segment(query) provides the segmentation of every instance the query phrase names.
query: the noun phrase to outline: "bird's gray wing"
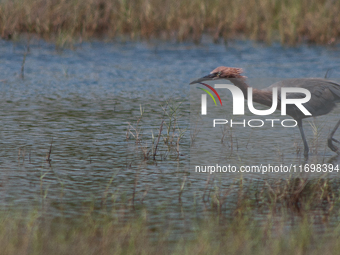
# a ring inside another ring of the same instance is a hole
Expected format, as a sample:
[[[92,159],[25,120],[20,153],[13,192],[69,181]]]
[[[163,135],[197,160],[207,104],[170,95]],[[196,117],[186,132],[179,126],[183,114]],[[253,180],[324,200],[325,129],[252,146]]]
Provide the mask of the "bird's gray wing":
[[[289,79],[280,81],[274,84],[267,88],[268,90],[272,90],[273,86],[278,88],[278,98],[281,102],[281,87],[290,87],[305,88],[311,92],[311,98],[308,102],[303,104],[310,113],[314,116],[326,114],[330,112],[334,108],[336,103],[340,102],[340,85],[335,82],[324,79],[312,78],[302,78],[298,79]],[[291,99],[296,98],[304,98],[306,94],[300,93],[287,93],[287,98]]]

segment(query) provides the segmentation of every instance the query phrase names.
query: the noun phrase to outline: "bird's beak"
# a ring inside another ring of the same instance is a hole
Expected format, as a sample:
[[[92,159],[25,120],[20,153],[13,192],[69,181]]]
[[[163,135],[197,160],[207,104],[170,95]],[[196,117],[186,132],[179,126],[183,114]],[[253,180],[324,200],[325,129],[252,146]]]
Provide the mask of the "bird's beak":
[[[213,74],[210,74],[201,78],[198,79],[191,82],[190,81],[190,85],[193,84],[198,83],[209,80],[213,80],[217,78],[218,76],[217,77],[216,73],[211,73]]]

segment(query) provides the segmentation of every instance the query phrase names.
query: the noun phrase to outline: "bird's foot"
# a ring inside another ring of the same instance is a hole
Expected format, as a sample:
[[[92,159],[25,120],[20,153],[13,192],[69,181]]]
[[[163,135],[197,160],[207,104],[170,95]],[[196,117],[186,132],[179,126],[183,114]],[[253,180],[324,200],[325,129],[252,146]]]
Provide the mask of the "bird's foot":
[[[332,138],[333,141],[340,144],[340,141],[334,138]]]
[[[330,149],[338,154],[340,154],[339,148],[332,143],[332,141],[334,141],[340,143],[340,142],[335,139],[331,137],[329,137],[328,140],[328,146]]]

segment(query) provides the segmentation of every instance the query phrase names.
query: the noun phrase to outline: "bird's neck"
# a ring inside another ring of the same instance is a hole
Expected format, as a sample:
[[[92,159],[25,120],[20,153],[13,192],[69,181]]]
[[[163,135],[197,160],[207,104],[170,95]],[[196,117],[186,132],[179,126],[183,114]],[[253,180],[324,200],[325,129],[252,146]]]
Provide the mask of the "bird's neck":
[[[229,81],[233,83],[236,87],[240,88],[244,95],[247,100],[247,90],[249,86],[246,82],[247,81],[243,78],[232,78],[234,79],[229,79]]]
[[[253,88],[253,102],[259,103],[270,107],[272,106],[272,91],[261,90]],[[230,79],[230,80],[233,84],[239,88],[240,88],[244,95],[245,99],[248,99],[248,91],[247,91],[250,86],[247,84],[245,79],[243,78],[239,79]]]
[[[253,87],[253,102],[254,102],[271,107],[273,103],[273,96],[272,91],[270,91],[255,89]]]

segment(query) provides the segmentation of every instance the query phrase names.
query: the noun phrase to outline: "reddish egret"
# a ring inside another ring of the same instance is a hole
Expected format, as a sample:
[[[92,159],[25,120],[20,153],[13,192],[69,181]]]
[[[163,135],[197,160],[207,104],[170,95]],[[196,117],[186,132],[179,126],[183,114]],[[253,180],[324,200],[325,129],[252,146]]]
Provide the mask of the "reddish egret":
[[[336,103],[340,102],[340,84],[325,79],[315,78],[298,78],[296,79],[289,79],[280,81],[264,89],[253,89],[253,101],[270,107],[272,106],[272,88],[277,87],[278,89],[278,104],[277,109],[280,109],[280,88],[285,87],[289,87],[304,88],[310,91],[311,95],[311,99],[302,105],[313,115],[305,115],[294,105],[287,105],[287,114],[294,118],[297,122],[304,145],[304,156],[308,157],[309,148],[305,137],[302,125],[302,119],[307,117],[324,115],[329,113],[336,105]],[[241,89],[246,99],[247,97],[247,88],[249,87],[246,81],[246,77],[240,74],[244,71],[240,68],[235,68],[220,66],[213,70],[210,74],[192,82],[190,84],[200,83],[206,81],[222,79],[226,79],[232,82],[236,86]],[[339,143],[339,141],[333,138],[333,136],[340,124],[340,119],[328,136],[328,146],[331,150],[340,154],[339,148],[333,144],[333,141]],[[289,93],[289,98],[301,98],[301,93]]]

